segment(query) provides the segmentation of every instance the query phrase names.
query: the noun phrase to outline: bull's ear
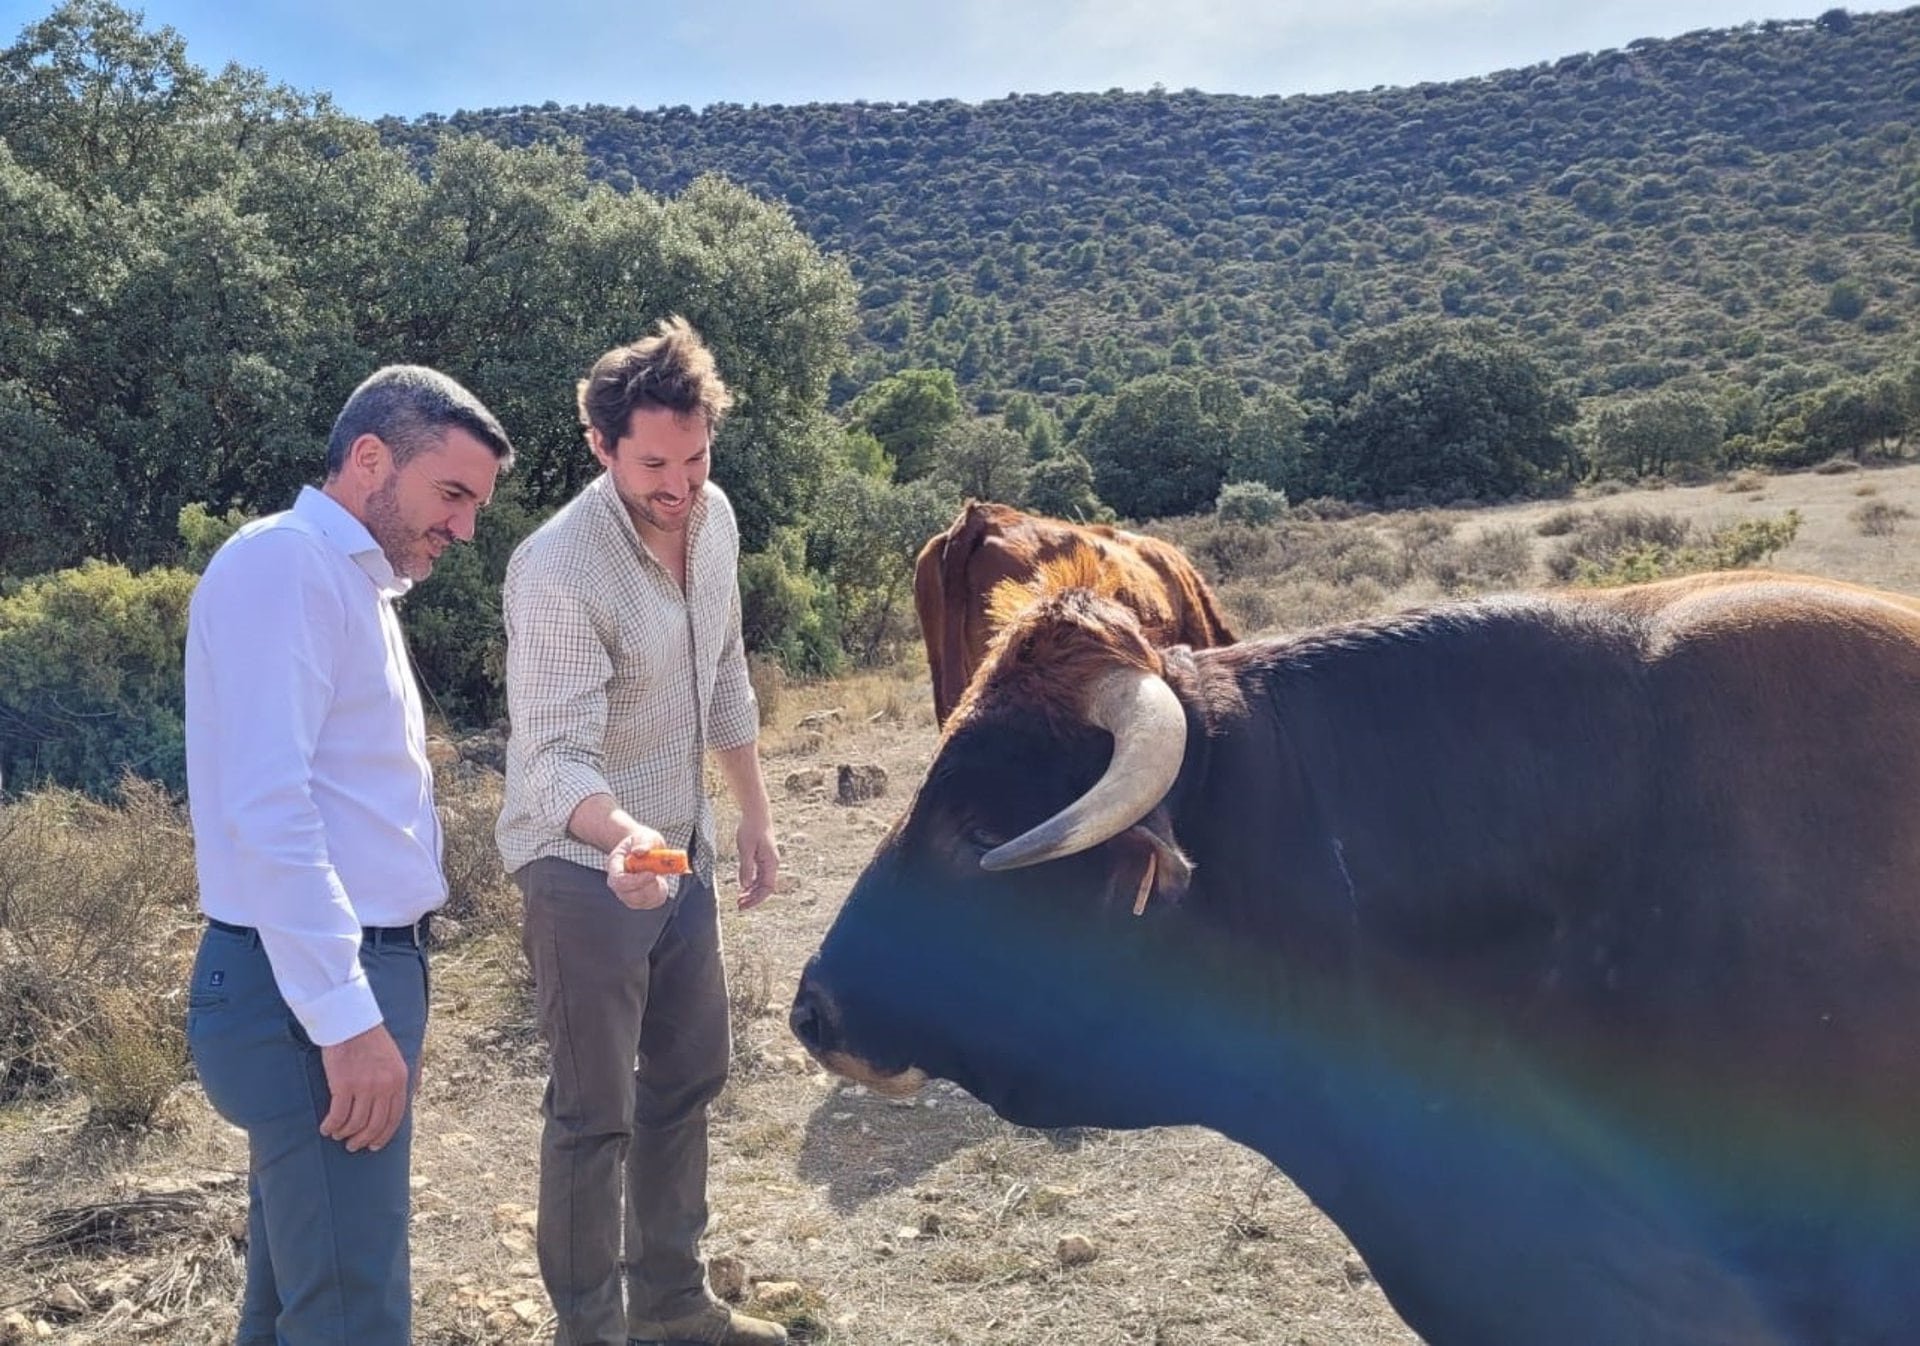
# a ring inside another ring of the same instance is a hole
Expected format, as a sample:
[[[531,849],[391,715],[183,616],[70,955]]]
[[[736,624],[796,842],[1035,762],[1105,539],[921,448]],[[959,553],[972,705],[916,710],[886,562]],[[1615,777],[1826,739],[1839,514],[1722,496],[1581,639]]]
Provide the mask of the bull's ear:
[[[1113,882],[1131,895],[1133,915],[1142,915],[1150,899],[1178,901],[1190,886],[1194,866],[1174,839],[1170,816],[1162,805],[1114,838],[1108,846],[1119,860]]]

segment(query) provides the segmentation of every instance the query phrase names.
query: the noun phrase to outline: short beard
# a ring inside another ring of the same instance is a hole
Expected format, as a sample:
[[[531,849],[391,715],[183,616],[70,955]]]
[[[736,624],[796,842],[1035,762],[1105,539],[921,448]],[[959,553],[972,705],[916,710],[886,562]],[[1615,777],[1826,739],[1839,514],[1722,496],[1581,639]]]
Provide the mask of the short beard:
[[[398,476],[394,473],[368,497],[364,509],[364,524],[385,556],[397,576],[411,580],[422,578],[408,567],[411,539],[401,518],[397,500]]]
[[[635,500],[622,495],[622,500],[631,514],[636,515],[649,526],[661,533],[675,533],[685,531],[691,521],[692,514],[691,510],[671,522],[665,521],[657,514],[649,496]],[[689,497],[698,497],[699,490],[689,492]]]

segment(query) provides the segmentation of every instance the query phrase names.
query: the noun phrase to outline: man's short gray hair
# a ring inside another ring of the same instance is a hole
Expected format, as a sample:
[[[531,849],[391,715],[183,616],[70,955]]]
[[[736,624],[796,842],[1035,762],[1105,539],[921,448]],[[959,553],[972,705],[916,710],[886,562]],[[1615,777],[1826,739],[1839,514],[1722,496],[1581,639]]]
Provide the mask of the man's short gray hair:
[[[326,476],[331,479],[342,470],[351,444],[362,435],[375,434],[387,444],[397,467],[419,452],[435,446],[446,431],[458,427],[488,445],[504,470],[511,467],[515,450],[499,422],[478,398],[454,379],[432,368],[415,365],[389,365],[374,372],[353,391],[336,418],[327,443]]]

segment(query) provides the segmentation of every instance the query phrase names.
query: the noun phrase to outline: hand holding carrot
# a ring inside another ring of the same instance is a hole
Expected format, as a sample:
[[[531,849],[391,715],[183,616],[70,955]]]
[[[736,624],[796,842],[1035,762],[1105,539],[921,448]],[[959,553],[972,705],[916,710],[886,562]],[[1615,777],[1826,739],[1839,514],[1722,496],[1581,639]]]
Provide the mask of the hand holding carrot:
[[[636,824],[608,855],[608,886],[623,904],[635,910],[652,910],[664,905],[674,891],[670,876],[687,871],[686,853],[667,847],[664,837],[652,829]]]

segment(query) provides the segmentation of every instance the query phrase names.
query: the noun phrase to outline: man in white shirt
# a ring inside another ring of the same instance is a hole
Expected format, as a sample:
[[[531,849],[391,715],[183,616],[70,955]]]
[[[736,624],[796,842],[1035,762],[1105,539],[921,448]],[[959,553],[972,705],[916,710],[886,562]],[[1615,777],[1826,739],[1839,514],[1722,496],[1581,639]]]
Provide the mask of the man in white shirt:
[[[422,707],[393,604],[455,540],[467,542],[514,450],[496,419],[471,393],[443,374],[413,365],[377,370],[350,396],[331,429],[323,487],[304,489],[290,510],[245,524],[214,556],[192,597],[186,651],[186,754],[201,906],[208,919],[191,981],[187,1036],[208,1100],[249,1138],[249,1239],[237,1346],[406,1346],[410,1341],[409,1208],[410,1106],[427,1018],[425,920],[446,898]]]

